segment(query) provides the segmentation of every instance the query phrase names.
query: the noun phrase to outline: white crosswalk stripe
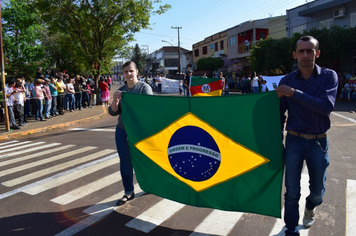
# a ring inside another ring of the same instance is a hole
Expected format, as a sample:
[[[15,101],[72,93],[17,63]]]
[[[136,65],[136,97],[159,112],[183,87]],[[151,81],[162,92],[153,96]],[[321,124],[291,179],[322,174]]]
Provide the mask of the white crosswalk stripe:
[[[14,140],[6,142],[3,143],[0,143],[0,146],[3,146],[11,144],[17,143],[20,141]]]
[[[108,186],[122,179],[119,173],[114,173],[110,175],[88,184],[80,187],[63,195],[57,197],[51,200],[51,201],[59,204],[64,205],[68,204],[92,193]]]
[[[9,147],[14,148],[20,145],[22,146],[22,145],[27,143],[31,143],[31,141],[25,141],[20,143],[19,142],[17,143],[11,143],[7,145],[0,146],[0,150],[1,152],[5,152],[7,150],[3,150],[1,149],[11,148]]]
[[[76,149],[76,150],[64,153],[44,159],[34,162],[30,163],[20,166],[8,169],[0,172],[0,177],[7,175],[12,174],[16,172],[22,171],[30,168],[38,166],[55,161],[57,161],[68,157],[74,155],[89,151],[94,149],[97,147],[82,147],[84,148]]]
[[[231,231],[234,226],[239,220],[243,214],[244,213],[238,212],[230,212],[218,210],[213,210],[195,229],[193,233],[190,234],[190,236],[216,235],[226,235]],[[222,221],[218,219],[220,219],[225,219]]]
[[[95,172],[101,169],[103,169],[109,166],[114,165],[119,163],[118,158],[113,158],[115,159],[110,159],[108,160],[92,166],[88,166],[87,168],[80,170],[61,177],[57,178],[47,182],[25,190],[23,192],[31,195],[35,195],[47,190],[57,187],[61,185],[85,176]]]
[[[118,199],[123,195],[124,195],[124,191],[121,191],[121,192],[110,197],[84,210],[83,212],[90,215],[90,216],[71,226],[65,230],[55,235],[58,236],[71,236],[79,232],[100,220],[111,213],[112,213],[115,208],[115,204]],[[134,188],[136,192],[136,196],[138,196],[143,193],[138,184],[134,184]]]
[[[29,147],[30,147],[41,146],[39,145],[46,143],[44,142],[38,142],[36,143],[26,142],[26,145],[21,145],[21,150],[23,150]],[[18,151],[19,149],[19,147],[12,147],[1,151],[1,153],[9,152]],[[20,144],[15,144],[18,145]]]
[[[164,199],[159,202],[137,217],[126,224],[126,226],[130,227],[143,232],[148,233],[151,231],[170,217],[179,210],[185,206],[185,205],[177,202],[171,201],[167,199]]]
[[[64,169],[69,168],[77,164],[81,164],[98,158],[99,157],[106,155],[113,152],[113,150],[108,149],[102,151],[85,156],[81,158],[79,158],[60,164],[39,171],[33,172],[29,174],[1,183],[5,186],[12,187],[25,182],[53,173],[57,172]]]
[[[38,142],[34,143],[26,142],[24,146],[29,145],[27,149],[15,150],[22,146],[23,142],[5,142],[1,148],[0,163],[0,177],[11,177],[14,172],[17,176],[2,182],[4,187],[13,187],[25,183],[25,185],[4,193],[0,194],[0,200],[14,195],[21,192],[33,196],[44,192],[73,182],[80,179],[77,183],[82,183],[57,196],[49,198],[48,201],[64,206],[79,200],[88,201],[90,194],[100,194],[100,200],[82,211],[84,215],[82,220],[69,227],[56,235],[74,235],[103,219],[116,210],[116,202],[125,192],[104,195],[106,191],[100,191],[110,186],[118,184],[122,179],[118,167],[120,162],[115,149],[97,150],[94,154],[93,151],[98,147],[88,146],[79,148],[74,145],[67,145],[63,146],[59,143],[48,144],[44,142]],[[166,222],[179,220],[177,216],[186,207],[193,207],[166,199],[161,199],[156,203],[143,212],[138,211],[134,218],[122,223],[127,229],[148,234]],[[232,231],[236,229],[238,222],[243,219],[244,212],[232,212],[216,210],[198,212],[202,219],[200,223],[192,227],[190,236],[221,235],[230,235]],[[356,219],[356,180],[348,179],[347,183],[346,196],[346,221],[345,236],[353,236],[356,229],[354,223]],[[302,173],[301,183],[300,214],[300,223],[299,228],[301,236],[309,235],[309,229],[302,227],[302,220],[304,212],[305,200],[308,194],[308,176],[306,167]],[[284,236],[284,222],[282,218],[270,222],[270,230],[261,235]],[[101,172],[95,180],[82,184],[89,175],[93,176],[100,171],[106,169],[111,171],[103,176]],[[137,198],[144,193],[136,183],[134,187]],[[1,150],[7,150],[12,148],[12,151],[3,154]],[[29,173],[28,169],[35,167],[38,169]],[[5,168],[10,165],[16,165],[15,167]],[[134,206],[137,200],[131,201]],[[57,155],[45,157],[53,153]],[[59,164],[54,162],[61,160]],[[37,145],[42,147],[37,149]],[[29,163],[32,159],[36,160]]]
[[[52,153],[55,153],[62,150],[72,148],[70,147],[74,147],[74,145],[68,145],[64,146],[61,146],[56,148],[52,148],[48,150],[31,154],[29,155],[16,158],[5,161],[1,161],[0,163],[0,167],[24,161],[39,157],[40,156]],[[47,146],[47,147],[44,148],[50,147],[49,146],[45,145],[43,146]],[[17,156],[16,154],[15,156]]]
[[[21,146],[21,149],[23,150],[17,151],[13,151],[9,153],[1,155],[0,154],[0,159],[1,159],[14,156],[18,156],[22,154],[35,151],[40,150],[47,148],[49,148],[55,146],[60,145],[60,143],[54,143],[50,144],[44,145],[39,145],[36,147],[31,148],[27,149],[23,149],[23,146]],[[6,151],[8,151],[7,149]]]

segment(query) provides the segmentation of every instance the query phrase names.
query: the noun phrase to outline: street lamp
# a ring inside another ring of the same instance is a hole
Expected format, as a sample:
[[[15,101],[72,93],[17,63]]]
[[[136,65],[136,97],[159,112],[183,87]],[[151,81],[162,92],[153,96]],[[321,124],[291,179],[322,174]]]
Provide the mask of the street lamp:
[[[162,42],[165,42],[169,44],[173,47],[173,45],[169,42],[165,40],[162,40]]]

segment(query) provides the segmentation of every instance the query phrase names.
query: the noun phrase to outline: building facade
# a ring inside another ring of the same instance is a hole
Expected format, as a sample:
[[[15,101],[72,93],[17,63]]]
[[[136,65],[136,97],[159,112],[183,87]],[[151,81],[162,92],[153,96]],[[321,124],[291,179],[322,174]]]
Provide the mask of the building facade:
[[[303,31],[308,31],[313,28],[320,29],[325,28],[329,29],[333,25],[356,27],[356,0],[316,0],[305,4],[286,11],[287,19],[286,23],[287,33],[287,37],[292,37],[293,33],[303,33]],[[346,70],[351,71],[356,68],[356,52],[351,52],[348,56],[339,59],[338,65],[333,69]]]
[[[248,60],[252,46],[258,44],[262,40],[268,37],[274,38],[276,39],[286,37],[285,24],[286,16],[280,16],[278,17],[274,17],[257,20],[251,20],[240,24],[234,27],[230,28],[227,32],[228,40],[228,44],[227,61],[225,61],[225,67],[227,67],[227,73],[250,73],[250,64]]]
[[[149,54],[146,59],[146,66],[144,70],[144,74],[162,74],[166,75],[171,74],[175,74],[179,72],[185,72],[187,69],[187,53],[190,51],[179,46],[179,54],[178,51],[178,47],[174,46],[165,46]]]

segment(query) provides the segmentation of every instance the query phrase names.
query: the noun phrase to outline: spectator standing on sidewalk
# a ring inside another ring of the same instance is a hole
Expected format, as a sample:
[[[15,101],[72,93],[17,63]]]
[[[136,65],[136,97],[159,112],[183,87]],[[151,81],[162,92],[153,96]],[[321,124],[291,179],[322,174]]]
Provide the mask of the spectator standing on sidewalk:
[[[75,78],[74,86],[75,94],[75,108],[78,110],[82,110],[82,85],[84,81],[84,78],[82,76],[76,75]]]
[[[110,99],[109,88],[106,82],[105,82],[103,77],[101,77],[100,80],[99,85],[102,95],[101,100],[103,104],[104,102],[105,106],[109,106],[108,105]]]
[[[44,95],[43,80],[41,79],[37,79],[34,83],[34,89],[33,91],[34,99],[36,106],[35,121],[39,121],[38,120],[42,121],[46,121],[43,116],[43,103]]]
[[[58,78],[58,82],[57,80],[56,85],[58,95],[57,100],[57,107],[59,115],[64,115],[63,108],[64,110],[64,96],[65,86],[63,82],[63,78],[64,77],[60,76]]]
[[[25,125],[24,116],[24,103],[25,97],[24,95],[25,91],[24,84],[22,78],[18,78],[16,81],[14,89],[14,93],[13,97],[14,101],[13,105],[13,109],[15,117],[18,121],[18,126],[22,126]]]
[[[44,95],[45,103],[44,112],[46,120],[51,118],[50,114],[52,103],[52,98],[49,85],[50,83],[50,82],[49,78],[45,78],[44,81],[43,90],[44,88]]]
[[[13,129],[20,129],[20,127],[16,125],[15,115],[14,112],[13,108],[14,102],[14,98],[13,94],[15,93],[14,89],[15,83],[15,79],[13,78],[9,78],[11,79],[8,79],[7,83],[5,86],[5,91],[7,100],[7,104],[9,120],[10,128]]]
[[[52,99],[52,102],[50,111],[50,115],[53,117],[55,117],[57,114],[57,108],[56,110],[57,104],[57,98],[58,94],[56,85],[56,79],[52,76],[50,76],[50,80],[49,87]]]
[[[107,84],[110,92],[112,84],[112,80],[110,76],[108,76],[107,79]]]
[[[74,79],[69,77],[68,77],[66,85],[66,95],[68,102],[68,109],[71,111],[69,112],[74,112],[75,110],[75,94],[74,83]]]
[[[337,92],[338,82],[338,78],[336,72],[330,69],[322,68],[315,64],[315,60],[320,56],[319,44],[318,40],[311,36],[303,36],[297,42],[293,56],[297,61],[298,66],[297,70],[282,78],[276,90],[277,95],[280,97],[280,108],[282,132],[286,118],[285,113],[288,109],[288,117],[286,127],[287,133],[285,145],[285,184],[286,188],[285,199],[285,208],[284,219],[287,229],[284,235],[300,235],[297,228],[299,220],[299,202],[301,189],[300,184],[301,175],[304,159],[308,168],[309,178],[309,187],[310,193],[306,200],[303,222],[304,227],[311,227],[315,221],[315,207],[319,206],[322,202],[325,190],[326,171],[329,164],[327,131],[330,127],[330,114],[334,107]]]

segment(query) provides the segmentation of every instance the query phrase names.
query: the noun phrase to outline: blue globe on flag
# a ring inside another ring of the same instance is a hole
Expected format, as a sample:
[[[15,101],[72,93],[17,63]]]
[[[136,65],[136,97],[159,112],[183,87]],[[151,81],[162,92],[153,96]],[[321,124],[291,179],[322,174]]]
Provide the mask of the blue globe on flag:
[[[211,135],[203,129],[195,126],[184,126],[176,131],[172,136],[169,142],[168,151],[168,157],[172,168],[179,176],[192,181],[204,181],[211,178],[218,171],[221,161],[221,156],[219,148],[217,144]]]

